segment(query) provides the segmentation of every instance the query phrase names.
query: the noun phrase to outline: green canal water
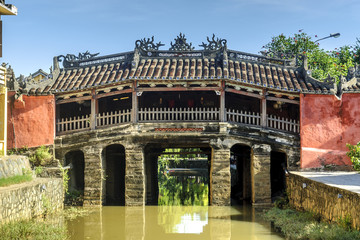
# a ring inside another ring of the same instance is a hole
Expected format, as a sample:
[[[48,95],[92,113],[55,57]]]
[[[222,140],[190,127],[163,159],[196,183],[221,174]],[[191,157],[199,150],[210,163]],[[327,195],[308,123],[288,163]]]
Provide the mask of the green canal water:
[[[271,224],[261,219],[259,215],[260,210],[247,205],[226,207],[206,206],[160,206],[128,207],[108,206],[102,207],[93,211],[87,217],[80,217],[67,222],[69,232],[73,240],[87,239],[106,240],[120,239],[123,240],[160,240],[164,239],[169,240],[186,239],[184,240],[203,239],[225,240],[236,239],[273,240],[284,239],[271,229]]]

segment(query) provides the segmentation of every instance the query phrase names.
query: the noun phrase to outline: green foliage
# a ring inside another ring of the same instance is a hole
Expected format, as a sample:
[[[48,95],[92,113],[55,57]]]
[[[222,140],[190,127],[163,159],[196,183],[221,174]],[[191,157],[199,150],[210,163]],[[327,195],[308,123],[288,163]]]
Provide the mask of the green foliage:
[[[272,37],[271,41],[262,47],[266,49],[264,52],[267,56],[283,58],[292,58],[299,55],[305,55],[308,59],[308,67],[311,71],[313,77],[320,80],[326,79],[329,75],[337,81],[339,82],[340,76],[346,76],[349,68],[355,66],[355,63],[360,63],[360,42],[359,38],[354,46],[343,46],[338,49],[336,48],[330,52],[319,48],[319,43],[315,43],[309,35],[305,33],[298,33],[287,37],[282,34],[278,36]]]
[[[286,209],[290,207],[289,204],[289,200],[287,194],[284,195],[284,196],[278,199],[274,202],[274,206],[277,208],[282,209]]]
[[[67,194],[68,192],[68,183],[70,179],[68,172],[68,169],[65,169],[61,166],[59,166],[60,169],[62,173],[63,181],[63,185],[64,193]]]
[[[42,215],[45,220],[47,216],[47,215],[51,213],[53,210],[52,204],[48,197],[46,195],[42,195],[41,198],[42,203],[43,211]]]
[[[286,37],[285,35],[281,34],[278,36],[272,37],[271,42],[267,43],[263,48],[265,48],[268,56],[273,57],[279,57],[283,58],[294,57],[299,54],[305,54],[313,52],[319,49],[319,46],[311,40],[311,37],[305,33],[301,33],[297,34],[293,34],[295,35]]]
[[[311,69],[313,77],[317,79],[325,79],[329,75],[334,78],[338,80],[342,76],[346,76],[348,72],[349,67],[353,67],[355,63],[354,60],[354,53],[350,46],[344,46],[332,51],[324,51],[323,49],[315,51],[311,53],[307,54],[308,58],[309,69]]]
[[[50,240],[63,240],[68,239],[66,227],[65,225],[61,226],[54,226],[50,224],[43,222],[39,222],[33,220],[29,221],[25,221],[13,222],[6,224],[0,225],[0,238],[4,240],[29,239]]]
[[[186,167],[188,160],[193,158],[204,159],[207,155],[191,153],[197,151],[201,149],[189,148],[191,149],[183,148],[165,149],[165,153],[169,151],[169,154],[165,154],[158,158],[158,182],[159,192],[158,205],[168,205],[197,206],[208,206],[208,181],[207,177],[200,177],[188,178],[184,176],[180,177],[171,176],[167,173],[167,169],[169,166],[174,167]],[[186,155],[176,154],[176,152],[189,152]]]
[[[42,166],[38,166],[34,168],[35,172],[36,177],[37,176],[40,176],[43,171],[43,167]]]
[[[349,150],[346,155],[349,157],[350,157],[351,161],[353,164],[355,170],[360,171],[360,143],[359,141],[356,145],[346,144],[346,145],[349,149]]]
[[[350,231],[336,224],[329,224],[321,222],[314,218],[314,214],[307,212],[301,212],[301,213],[291,209],[286,209],[282,210],[277,208],[271,208],[265,215],[265,219],[273,222],[276,228],[284,234],[286,239],[294,239],[331,240],[353,240],[360,239],[360,231]]]
[[[83,191],[74,190],[70,190],[72,191],[68,191],[65,195],[65,197],[64,204],[67,206],[81,206],[83,205],[84,197]]]
[[[6,178],[1,178],[0,181],[0,187],[11,186],[9,185],[17,184],[25,182],[28,182],[32,180],[32,173],[30,172],[22,171],[24,172],[23,175],[19,175]]]
[[[29,160],[36,166],[45,166],[52,162],[52,155],[49,151],[49,148],[45,146],[39,146],[41,147],[37,148],[34,154],[30,156]]]
[[[352,218],[350,214],[347,214],[344,218],[340,217],[338,221],[338,224],[344,228],[345,229],[349,231],[352,230]]]
[[[10,155],[23,155],[27,153],[28,153],[29,149],[27,146],[23,146],[22,148],[14,148],[7,150],[7,154]]]

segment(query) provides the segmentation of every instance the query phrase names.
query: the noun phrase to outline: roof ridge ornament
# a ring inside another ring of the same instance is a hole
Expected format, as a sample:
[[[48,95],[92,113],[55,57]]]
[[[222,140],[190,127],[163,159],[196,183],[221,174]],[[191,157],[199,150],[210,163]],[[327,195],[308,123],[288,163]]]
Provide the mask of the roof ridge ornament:
[[[62,55],[58,56],[57,59],[59,62],[63,61],[63,65],[66,69],[66,67],[71,67],[75,66],[74,63],[79,61],[92,59],[93,58],[100,54],[98,53],[92,54],[88,51],[87,51],[83,53],[79,53],[77,57],[75,54],[67,54],[66,56]],[[63,58],[63,60],[60,59]]]
[[[182,34],[180,31],[180,35],[175,38],[175,42],[174,45],[171,41],[171,48],[170,46],[169,50],[174,51],[190,51],[194,50],[194,47],[192,47],[192,43],[186,43],[186,41],[185,34]]]
[[[148,52],[151,51],[158,51],[160,46],[164,46],[166,44],[162,44],[161,41],[157,43],[154,43],[154,36],[152,36],[150,40],[150,38],[145,38],[138,40],[135,42],[136,48],[140,49],[140,50]]]
[[[214,35],[213,33],[211,41],[209,37],[207,37],[208,44],[204,43],[203,41],[201,45],[198,46],[205,48],[204,49],[204,50],[209,51],[214,51],[219,50],[224,48],[227,49],[227,41],[226,39],[216,38],[216,41],[215,38],[215,33]]]

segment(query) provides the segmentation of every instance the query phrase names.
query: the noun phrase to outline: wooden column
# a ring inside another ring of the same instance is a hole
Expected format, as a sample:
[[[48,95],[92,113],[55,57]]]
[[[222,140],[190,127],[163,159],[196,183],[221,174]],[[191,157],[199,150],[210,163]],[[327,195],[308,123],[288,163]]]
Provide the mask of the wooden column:
[[[90,123],[90,127],[92,130],[96,129],[96,117],[98,113],[98,102],[96,98],[96,94],[95,90],[92,90],[91,95],[91,108]]]
[[[138,104],[137,87],[137,82],[136,79],[133,83],[132,100],[132,108],[131,119],[133,123],[137,123],[138,121]]]
[[[263,127],[267,127],[267,102],[265,96],[260,100],[261,102],[261,126]]]
[[[221,83],[220,98],[220,120],[221,122],[225,122],[226,121],[225,104],[225,82],[223,79]]]

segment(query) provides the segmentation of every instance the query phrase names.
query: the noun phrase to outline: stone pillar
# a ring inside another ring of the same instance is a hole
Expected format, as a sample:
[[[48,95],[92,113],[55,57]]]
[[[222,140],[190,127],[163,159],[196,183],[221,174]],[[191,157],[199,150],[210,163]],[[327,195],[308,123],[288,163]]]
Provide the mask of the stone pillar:
[[[226,206],[230,205],[231,184],[230,163],[230,148],[222,146],[221,148],[217,147],[212,147],[212,153],[210,183],[210,204],[217,206]]]
[[[102,184],[103,174],[101,160],[101,151],[102,149],[96,146],[88,146],[83,148],[85,165],[84,174],[85,189],[84,190],[84,206],[95,205],[102,206]]]
[[[300,167],[300,149],[299,151],[295,151],[291,150],[292,151],[287,151],[287,166],[288,170],[298,170]]]
[[[252,192],[252,204],[266,204],[271,203],[271,188],[270,165],[270,160],[271,146],[266,144],[256,144],[252,146],[251,165]]]
[[[126,161],[125,184],[125,206],[141,206],[145,204],[145,188],[144,165],[144,159],[143,148],[141,145],[132,143],[125,146]]]

